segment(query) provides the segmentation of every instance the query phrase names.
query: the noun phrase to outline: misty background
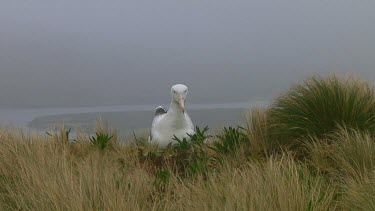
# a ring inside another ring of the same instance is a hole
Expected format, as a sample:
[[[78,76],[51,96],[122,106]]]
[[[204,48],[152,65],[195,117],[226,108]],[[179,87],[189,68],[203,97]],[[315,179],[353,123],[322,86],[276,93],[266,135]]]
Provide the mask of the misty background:
[[[284,1],[244,0],[233,1],[215,0],[177,0],[144,1],[146,0],[104,1],[68,0],[64,1],[19,1],[3,0],[0,4],[0,107],[9,108],[87,106],[162,104],[168,103],[170,86],[176,83],[185,83],[190,89],[187,103],[209,103],[246,102],[256,100],[268,100],[285,90],[292,82],[296,82],[313,73],[354,73],[370,81],[375,81],[375,1],[334,0],[330,1],[306,1],[288,0]]]

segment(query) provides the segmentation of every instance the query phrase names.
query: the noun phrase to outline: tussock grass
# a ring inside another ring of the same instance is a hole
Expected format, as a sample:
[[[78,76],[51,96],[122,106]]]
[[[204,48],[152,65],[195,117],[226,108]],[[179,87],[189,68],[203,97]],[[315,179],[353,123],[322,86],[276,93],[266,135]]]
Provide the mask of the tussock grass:
[[[341,201],[341,205],[342,209],[349,210],[375,210],[375,176],[374,171],[365,177],[351,179],[347,182],[348,186],[343,196]]]
[[[333,132],[340,126],[345,126],[363,131],[367,130],[374,133],[375,129],[375,99],[374,88],[367,83],[353,77],[341,78],[335,75],[324,77],[318,75],[305,80],[303,83],[295,85],[287,92],[275,100],[269,112],[270,122],[270,135],[282,145],[291,147],[300,146],[301,140],[311,135],[321,138]]]
[[[254,107],[255,108],[250,108],[246,115],[246,132],[248,137],[249,143],[249,149],[253,155],[265,155],[269,154],[268,150],[272,148],[271,146],[272,142],[269,141],[269,134],[268,130],[269,130],[268,110],[264,108]]]
[[[361,132],[344,127],[338,130],[328,138],[324,139],[312,138],[312,142],[306,145],[309,149],[312,163],[317,167],[317,169],[337,174],[345,179],[350,178],[365,178],[369,172],[375,172],[375,139],[367,132]]]
[[[307,145],[311,148],[311,162],[317,170],[321,171],[326,173],[326,177],[332,179],[332,183],[337,185],[341,190],[337,192],[338,198],[337,202],[339,209],[346,210],[375,210],[375,139],[367,132],[362,132],[347,128],[341,128],[330,137],[331,141],[315,139]]]
[[[333,198],[335,189],[325,182],[323,178],[310,175],[305,167],[296,162],[286,154],[278,158],[271,158],[266,163],[246,162],[242,168],[234,168],[228,162],[219,173],[211,173],[206,180],[198,178],[196,183],[186,183],[176,191],[177,201],[181,201],[184,209],[193,210],[323,210],[334,209]],[[181,204],[176,204],[172,209],[181,209]]]
[[[77,132],[72,139],[69,129],[63,128],[59,131],[46,134],[33,133],[10,127],[0,127],[0,210],[375,210],[375,177],[374,96],[373,89],[363,82],[351,78],[343,79],[333,76],[325,78],[316,76],[295,87],[277,99],[270,108],[251,108],[248,113],[245,127],[225,128],[214,136],[208,136],[207,128],[201,130],[197,127],[191,143],[179,139],[178,144],[159,151],[157,146],[145,142],[145,137],[134,137],[138,142],[131,144],[118,138],[115,130],[99,121],[94,135]]]

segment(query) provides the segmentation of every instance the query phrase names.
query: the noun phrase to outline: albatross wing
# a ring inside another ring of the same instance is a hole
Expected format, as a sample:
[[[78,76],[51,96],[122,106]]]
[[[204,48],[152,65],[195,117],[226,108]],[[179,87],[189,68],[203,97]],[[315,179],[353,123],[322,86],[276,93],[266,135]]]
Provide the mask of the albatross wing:
[[[153,128],[154,128],[157,123],[158,125],[158,123],[163,116],[164,115],[168,112],[167,111],[164,107],[160,106],[158,106],[155,111],[154,118],[152,122],[152,126],[150,130],[149,142],[150,141],[152,141],[153,137]]]
[[[156,116],[167,113],[167,111],[164,107],[160,106],[158,106],[155,111],[155,115],[153,116]]]

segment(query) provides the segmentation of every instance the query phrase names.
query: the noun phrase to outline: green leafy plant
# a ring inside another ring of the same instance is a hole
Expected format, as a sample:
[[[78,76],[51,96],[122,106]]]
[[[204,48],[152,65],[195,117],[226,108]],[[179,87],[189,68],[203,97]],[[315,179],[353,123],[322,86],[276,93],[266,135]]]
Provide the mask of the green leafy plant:
[[[93,136],[89,138],[92,145],[100,149],[101,150],[103,150],[109,146],[110,142],[113,137],[113,135],[106,134],[102,133],[96,133],[96,136]]]
[[[193,175],[200,174],[204,174],[208,172],[210,164],[212,158],[208,151],[208,149],[205,143],[207,139],[211,138],[211,135],[206,135],[209,129],[207,125],[202,131],[197,125],[195,128],[195,134],[188,136],[192,139],[191,140],[192,147],[194,151],[193,155],[193,159],[189,166],[190,173]]]
[[[174,147],[176,154],[175,156],[177,165],[181,169],[185,172],[188,171],[188,173],[193,175],[207,172],[209,164],[211,158],[208,152],[208,148],[205,145],[205,141],[212,136],[206,134],[209,129],[210,128],[206,127],[202,130],[196,125],[194,134],[186,134],[189,136],[190,140],[186,138],[180,139],[174,135],[174,138],[178,143],[174,145]]]
[[[213,150],[219,155],[224,154],[231,154],[235,153],[238,148],[240,144],[247,142],[248,142],[248,137],[247,137],[245,129],[239,126],[235,127],[237,128],[232,127],[228,127],[228,128],[224,127],[224,129],[223,133],[217,136],[218,140],[211,148]]]
[[[209,129],[207,125],[202,131],[197,125],[195,128],[195,134],[192,135],[188,134],[191,139],[192,145],[192,146],[196,148],[199,147],[203,146],[205,143],[205,142],[207,139],[213,137],[210,135],[206,135]]]
[[[176,149],[185,150],[187,150],[191,148],[191,144],[190,143],[187,139],[188,138],[183,138],[182,140],[177,137],[176,138],[175,134],[173,140],[177,141],[179,143],[177,143],[172,146]]]

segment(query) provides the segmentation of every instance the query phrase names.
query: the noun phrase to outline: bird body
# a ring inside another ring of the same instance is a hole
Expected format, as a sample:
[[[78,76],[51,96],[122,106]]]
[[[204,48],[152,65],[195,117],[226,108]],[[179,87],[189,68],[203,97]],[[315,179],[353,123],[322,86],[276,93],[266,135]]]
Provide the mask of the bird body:
[[[185,110],[185,103],[187,92],[187,86],[180,84],[178,84],[171,87],[171,103],[168,111],[161,107],[160,106],[156,109],[154,118],[152,122],[151,133],[149,139],[152,143],[155,143],[159,145],[159,147],[164,148],[171,143],[176,143],[176,140],[174,140],[174,135],[181,140],[185,138],[190,141],[190,138],[188,134],[192,135],[195,133],[193,124],[189,116]]]

